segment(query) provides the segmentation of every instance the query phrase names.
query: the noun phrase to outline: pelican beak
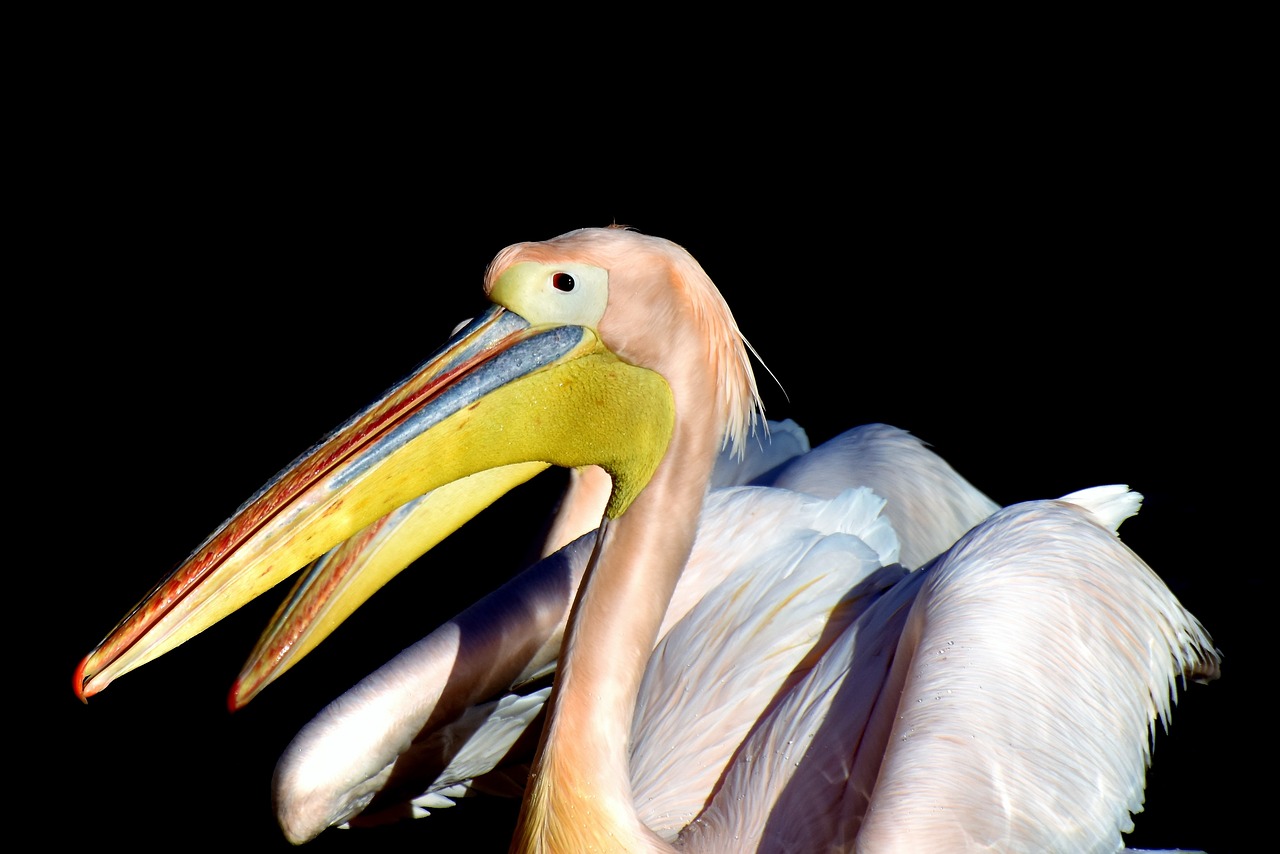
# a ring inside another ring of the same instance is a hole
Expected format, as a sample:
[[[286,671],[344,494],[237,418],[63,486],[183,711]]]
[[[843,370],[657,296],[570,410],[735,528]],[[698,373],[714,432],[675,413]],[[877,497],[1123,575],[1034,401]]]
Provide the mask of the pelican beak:
[[[477,488],[486,476],[494,477],[498,488],[508,476],[515,485],[525,469],[517,465],[485,472],[439,488],[398,508],[338,545],[306,567],[249,654],[228,695],[228,708],[238,710],[302,659],[388,581],[419,558],[492,500],[488,491]],[[528,463],[530,476],[546,468],[544,463]]]
[[[422,495],[411,552],[424,552],[506,492],[551,465],[574,467],[597,464],[609,471],[615,483],[605,516],[617,517],[646,484],[665,452],[674,424],[672,392],[660,374],[622,362],[605,347],[591,326],[530,322],[512,310],[496,305],[460,330],[418,370],[270,481],[132,609],[80,664],[74,675],[74,691],[83,701],[101,691],[116,678],[175,648],[350,538]],[[411,561],[412,557],[361,570],[356,604]],[[351,605],[316,631],[321,638],[355,607]],[[315,620],[316,610],[304,609],[283,620]]]

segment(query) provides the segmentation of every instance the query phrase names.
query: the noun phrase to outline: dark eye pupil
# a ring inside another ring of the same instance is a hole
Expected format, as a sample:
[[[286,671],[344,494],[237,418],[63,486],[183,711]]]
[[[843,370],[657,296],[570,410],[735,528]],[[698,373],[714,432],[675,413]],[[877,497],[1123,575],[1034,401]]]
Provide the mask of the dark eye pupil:
[[[562,272],[554,274],[552,283],[555,288],[563,292],[572,292],[576,286],[576,283],[572,275]]]

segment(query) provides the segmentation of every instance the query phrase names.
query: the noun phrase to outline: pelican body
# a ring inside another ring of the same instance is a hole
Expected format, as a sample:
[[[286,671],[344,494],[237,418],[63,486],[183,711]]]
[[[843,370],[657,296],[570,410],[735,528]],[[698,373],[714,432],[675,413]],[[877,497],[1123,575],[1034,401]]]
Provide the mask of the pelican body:
[[[324,710],[294,741],[276,769],[276,809],[286,836],[296,842],[391,807],[421,814],[465,791],[505,787],[523,799],[511,851],[1118,851],[1140,808],[1154,725],[1167,722],[1179,679],[1214,680],[1221,660],[1207,632],[1116,533],[1142,500],[1126,487],[1108,485],[1000,509],[916,440],[875,424],[829,446],[784,451],[777,461],[724,478],[764,427],[747,345],[715,284],[678,244],[623,228],[591,228],[502,250],[487,269],[483,287],[493,307],[460,329],[423,366],[266,485],[131,611],[77,667],[73,687],[83,699],[180,644],[303,567],[309,567],[238,679],[231,705],[241,704],[299,659],[380,585],[504,493],[552,465],[579,471],[541,561],[428,636]]]

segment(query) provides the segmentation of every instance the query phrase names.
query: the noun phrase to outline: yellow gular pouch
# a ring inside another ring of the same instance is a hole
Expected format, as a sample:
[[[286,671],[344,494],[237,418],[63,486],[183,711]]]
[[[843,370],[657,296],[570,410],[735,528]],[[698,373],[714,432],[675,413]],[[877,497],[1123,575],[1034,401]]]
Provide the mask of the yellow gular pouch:
[[[624,363],[605,347],[591,330],[584,328],[581,343],[555,363],[512,380],[465,407],[405,446],[395,459],[396,472],[387,472],[387,480],[396,480],[417,469],[415,490],[421,491],[421,470],[432,470],[431,482],[441,484],[496,467],[536,461],[572,468],[596,464],[608,472],[615,483],[605,514],[613,519],[623,513],[648,482],[665,453],[674,429],[674,397],[665,379],[658,372]]]

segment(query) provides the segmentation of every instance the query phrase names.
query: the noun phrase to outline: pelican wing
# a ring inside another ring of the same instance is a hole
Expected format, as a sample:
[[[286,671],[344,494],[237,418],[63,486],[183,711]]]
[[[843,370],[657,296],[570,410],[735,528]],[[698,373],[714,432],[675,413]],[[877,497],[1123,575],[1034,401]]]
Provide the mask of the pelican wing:
[[[859,850],[973,850],[1116,851],[1139,810],[1156,720],[1167,725],[1179,678],[1216,679],[1220,657],[1204,630],[1142,561],[1115,536],[1114,529],[1141,499],[1123,488],[1103,487],[1052,501],[1028,502],[999,511],[926,568],[898,584],[859,616],[739,751],[710,807],[681,836],[688,850],[721,851],[727,839],[747,850],[788,850],[814,837]]]
[[[898,533],[901,543],[900,561],[909,568],[916,569],[953,544],[957,538],[998,509],[999,505],[961,476],[949,463],[908,431],[885,424],[875,423],[854,427],[819,445],[813,452],[799,457],[755,480],[757,484],[797,490],[829,498],[853,486],[868,485],[887,501],[885,513]]]
[[[854,758],[875,739],[884,722],[877,715],[901,633],[925,574],[922,570],[904,574],[900,566],[886,566],[869,574],[845,596],[860,607],[834,612],[821,653],[803,670],[780,701],[768,708],[736,751],[705,808],[680,834],[680,845],[690,851],[708,852],[809,850],[815,840],[831,841],[831,850],[855,850],[847,834],[840,849],[842,797],[852,785]]]
[[[649,828],[670,841],[701,811],[739,745],[757,723],[777,704],[838,633],[832,627],[849,621],[908,572],[897,563],[898,538],[880,512],[885,502],[867,488],[851,489],[831,500],[779,489],[748,487],[710,495],[704,513],[732,524],[703,527],[685,573],[701,574],[708,558],[716,568],[732,566],[664,636],[650,658],[638,698],[632,738],[631,779],[639,816]]]

